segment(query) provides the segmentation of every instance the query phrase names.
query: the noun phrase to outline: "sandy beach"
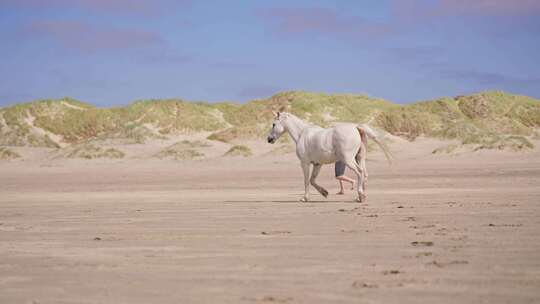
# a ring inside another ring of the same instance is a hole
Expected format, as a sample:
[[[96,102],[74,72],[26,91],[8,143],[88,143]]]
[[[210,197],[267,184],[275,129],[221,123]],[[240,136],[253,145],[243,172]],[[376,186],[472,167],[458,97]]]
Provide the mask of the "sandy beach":
[[[423,143],[393,145],[396,163],[390,168],[379,153],[369,153],[368,167],[370,174],[367,203],[355,204],[353,192],[324,199],[312,189],[312,203],[298,203],[302,193],[302,174],[295,154],[223,158],[195,161],[140,160],[92,161],[81,160],[4,162],[0,164],[0,303],[537,303],[540,299],[540,152],[517,153],[488,151],[458,155],[432,155],[427,141]],[[338,191],[331,166],[324,166],[319,180],[332,194]]]

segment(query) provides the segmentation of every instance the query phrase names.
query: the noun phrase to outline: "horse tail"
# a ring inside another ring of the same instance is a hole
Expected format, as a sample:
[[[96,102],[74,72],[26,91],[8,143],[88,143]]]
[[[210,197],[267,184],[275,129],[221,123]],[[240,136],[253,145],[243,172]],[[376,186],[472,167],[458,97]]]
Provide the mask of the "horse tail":
[[[361,139],[363,143],[366,147],[367,149],[367,139],[368,137],[372,139],[381,149],[384,153],[386,158],[390,165],[392,165],[392,157],[391,153],[389,149],[386,145],[372,128],[365,124],[361,124],[356,127],[360,135]]]

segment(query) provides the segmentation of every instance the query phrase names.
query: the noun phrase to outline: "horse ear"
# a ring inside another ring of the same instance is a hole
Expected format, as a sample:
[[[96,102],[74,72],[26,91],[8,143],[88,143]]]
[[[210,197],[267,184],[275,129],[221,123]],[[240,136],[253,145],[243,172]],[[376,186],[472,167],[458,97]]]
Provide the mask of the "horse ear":
[[[272,110],[272,112],[275,117],[279,117],[279,113],[275,111]]]

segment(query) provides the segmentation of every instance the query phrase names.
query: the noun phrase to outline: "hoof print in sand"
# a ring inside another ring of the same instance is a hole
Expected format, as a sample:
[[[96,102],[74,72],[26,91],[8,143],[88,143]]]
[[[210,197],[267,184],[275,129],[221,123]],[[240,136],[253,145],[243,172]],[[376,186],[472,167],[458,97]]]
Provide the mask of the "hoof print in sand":
[[[496,224],[498,225],[491,223],[486,226],[493,227],[520,227],[524,225],[520,224]]]
[[[245,300],[252,301],[256,303],[289,303],[294,300],[292,299],[294,298],[279,298],[271,296],[266,296],[262,298],[242,298]]]
[[[416,218],[414,217],[408,217],[402,220],[403,221],[416,221]]]
[[[435,244],[431,241],[415,241],[410,243],[412,244],[410,245],[419,247],[421,246],[430,247],[428,246],[432,246]]]
[[[420,252],[416,254],[416,256],[417,258],[422,257],[432,256],[434,254],[431,252]]]
[[[345,209],[343,208],[337,210],[340,212],[345,212],[349,213],[357,211],[361,208],[358,207],[354,207],[356,208],[349,209]]]
[[[386,270],[381,273],[384,275],[396,275],[402,273],[401,271],[397,270]]]
[[[464,265],[469,263],[468,261],[464,260],[456,260],[445,263],[439,262],[435,260],[433,260],[433,261],[426,264],[426,266],[435,266],[441,268],[452,265]]]
[[[363,282],[354,281],[352,284],[352,287],[359,288],[378,288],[378,285],[376,284],[371,284]]]
[[[289,234],[292,232],[288,231],[264,231],[260,233],[263,235],[272,235],[285,234]]]

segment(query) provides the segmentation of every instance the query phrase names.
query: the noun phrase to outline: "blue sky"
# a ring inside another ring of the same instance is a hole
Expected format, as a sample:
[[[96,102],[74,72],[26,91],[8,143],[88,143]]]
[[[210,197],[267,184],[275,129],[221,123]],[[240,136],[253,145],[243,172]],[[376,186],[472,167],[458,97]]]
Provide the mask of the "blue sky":
[[[369,1],[299,1],[81,0],[0,0],[0,37],[3,42],[0,48],[0,106],[37,99],[68,96],[102,106],[123,105],[138,99],[157,98],[179,98],[197,101],[240,101],[268,97],[277,92],[287,90],[302,90],[332,93],[361,93],[402,103],[496,89],[540,98],[540,0],[391,0]]]

